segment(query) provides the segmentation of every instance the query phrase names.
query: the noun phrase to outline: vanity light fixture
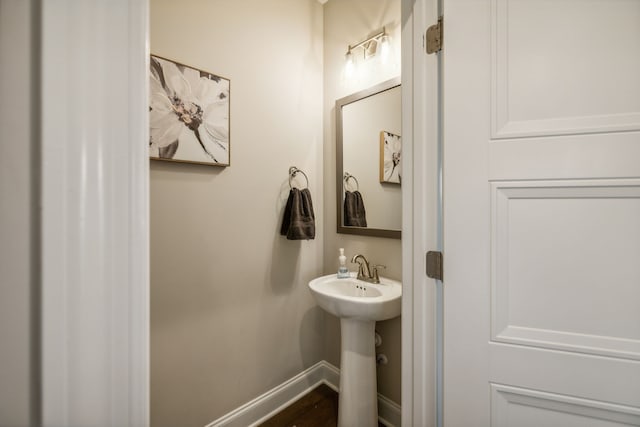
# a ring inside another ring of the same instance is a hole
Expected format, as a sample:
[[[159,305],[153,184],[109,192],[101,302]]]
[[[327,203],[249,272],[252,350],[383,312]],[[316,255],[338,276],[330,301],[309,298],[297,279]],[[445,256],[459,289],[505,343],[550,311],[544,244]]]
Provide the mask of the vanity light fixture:
[[[363,57],[366,59],[375,55],[380,47],[381,58],[384,60],[384,56],[388,55],[390,39],[389,35],[386,33],[386,29],[383,27],[382,31],[354,45],[349,45],[346,56],[347,64],[351,61],[353,63],[353,51],[359,48],[363,48]]]

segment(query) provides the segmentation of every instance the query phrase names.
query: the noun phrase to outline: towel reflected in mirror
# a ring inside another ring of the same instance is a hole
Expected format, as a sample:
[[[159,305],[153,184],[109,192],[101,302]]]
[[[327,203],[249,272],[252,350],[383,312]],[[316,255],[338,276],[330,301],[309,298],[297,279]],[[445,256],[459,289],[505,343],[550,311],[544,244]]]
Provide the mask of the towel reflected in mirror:
[[[358,191],[345,191],[344,202],[344,226],[367,227],[366,212],[361,193]]]

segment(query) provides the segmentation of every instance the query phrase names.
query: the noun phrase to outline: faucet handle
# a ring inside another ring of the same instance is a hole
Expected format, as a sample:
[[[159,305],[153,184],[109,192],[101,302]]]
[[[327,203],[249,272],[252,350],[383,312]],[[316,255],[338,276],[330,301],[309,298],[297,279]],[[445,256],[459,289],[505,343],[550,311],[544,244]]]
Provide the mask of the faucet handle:
[[[378,272],[378,269],[381,268],[386,269],[386,267],[385,265],[377,264],[371,266],[371,272],[372,278],[374,283],[380,283]]]

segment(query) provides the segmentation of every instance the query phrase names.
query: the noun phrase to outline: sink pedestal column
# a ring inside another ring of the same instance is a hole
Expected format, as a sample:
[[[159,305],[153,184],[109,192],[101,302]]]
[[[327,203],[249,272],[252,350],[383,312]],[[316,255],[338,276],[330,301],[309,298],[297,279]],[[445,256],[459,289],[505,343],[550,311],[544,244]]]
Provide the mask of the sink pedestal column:
[[[365,321],[346,318],[341,318],[341,364],[339,404],[338,427],[378,427],[376,366],[375,353],[375,321]]]

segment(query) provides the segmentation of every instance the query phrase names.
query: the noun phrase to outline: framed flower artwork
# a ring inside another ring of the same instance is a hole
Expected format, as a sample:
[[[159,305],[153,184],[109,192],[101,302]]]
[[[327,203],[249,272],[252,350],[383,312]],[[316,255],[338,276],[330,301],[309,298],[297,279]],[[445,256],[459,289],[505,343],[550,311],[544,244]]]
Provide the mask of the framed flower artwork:
[[[379,174],[381,183],[388,183],[401,184],[401,136],[385,131],[380,131],[380,170]]]
[[[151,159],[222,166],[230,166],[230,80],[156,55],[150,55],[150,127],[149,154]]]

